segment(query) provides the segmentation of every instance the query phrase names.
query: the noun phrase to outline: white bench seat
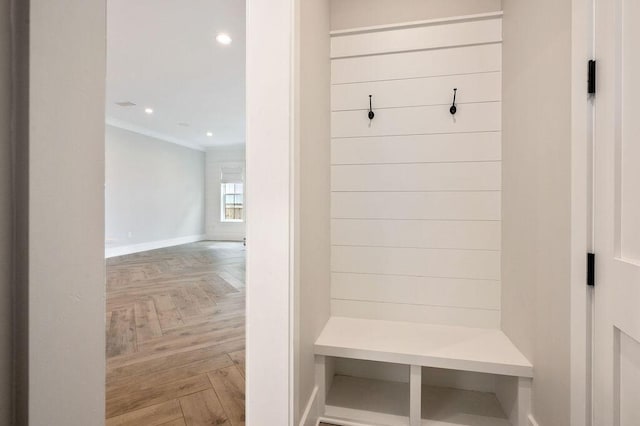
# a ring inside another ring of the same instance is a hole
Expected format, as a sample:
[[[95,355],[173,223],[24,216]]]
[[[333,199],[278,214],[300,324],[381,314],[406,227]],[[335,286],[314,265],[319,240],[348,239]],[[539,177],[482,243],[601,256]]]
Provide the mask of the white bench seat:
[[[339,317],[331,317],[325,326],[315,345],[315,354],[320,355],[412,365],[523,377],[533,377],[533,369],[532,365],[501,330],[412,323]]]
[[[501,330],[339,317],[331,317],[328,321],[315,343],[316,371],[321,419],[342,425],[366,424],[403,425],[420,426],[436,424],[454,424],[427,418],[430,413],[423,408],[423,402],[422,367],[426,367],[484,373],[497,375],[496,386],[502,390],[496,393],[508,420],[471,415],[468,407],[452,414],[455,424],[484,425],[503,425],[509,423],[514,426],[526,426],[530,408],[530,396],[533,373],[533,366]],[[336,383],[336,389],[329,395],[332,377],[326,359],[332,357],[374,361],[408,365],[409,369],[409,381],[407,390],[398,384],[383,385],[376,381],[363,382],[367,391],[356,391],[356,395],[350,395],[351,382],[343,380]],[[368,394],[375,401],[374,391],[386,390],[395,396],[389,399],[391,404],[396,406],[396,414],[382,413],[380,401],[374,404],[379,407],[368,411],[357,407],[363,403],[357,401]],[[459,400],[477,406],[478,402],[470,402],[469,394],[460,393]],[[431,404],[436,403],[435,398],[426,398]],[[445,404],[452,403],[451,395]],[[398,417],[397,412],[406,412]]]

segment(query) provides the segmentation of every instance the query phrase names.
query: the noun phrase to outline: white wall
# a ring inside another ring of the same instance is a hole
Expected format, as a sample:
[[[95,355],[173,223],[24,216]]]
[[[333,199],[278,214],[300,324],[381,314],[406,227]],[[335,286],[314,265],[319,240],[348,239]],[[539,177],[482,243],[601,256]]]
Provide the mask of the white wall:
[[[295,375],[295,405],[294,424],[298,425],[308,405],[309,411],[305,425],[314,425],[317,412],[313,409],[315,380],[314,371],[314,344],[330,315],[330,112],[329,7],[328,0],[297,0],[297,41],[295,46],[297,83],[296,88],[296,151],[294,159],[296,166],[296,212],[295,216],[297,285],[295,289],[296,315],[294,338],[296,342]]]
[[[26,254],[28,265],[28,406],[29,426],[61,425],[80,426],[100,424],[104,418],[105,372],[104,176],[105,34],[105,0],[30,0],[29,98],[28,214],[28,234],[28,250]]]
[[[2,66],[0,70],[0,424],[11,425],[12,411],[13,379],[12,374],[12,348],[13,322],[12,318],[13,310],[12,306],[13,258],[13,221],[12,216],[13,208],[12,179],[11,161],[12,157],[11,140],[11,98],[12,78],[10,66]],[[6,0],[0,0],[0,61],[4,64],[12,64],[11,53],[10,2]]]
[[[331,30],[337,30],[424,20],[463,15],[493,12],[501,10],[501,0],[465,0],[459,1],[443,0],[331,0]]]
[[[570,0],[546,0],[533,3],[514,0],[504,0],[504,68],[503,115],[504,129],[503,158],[504,162],[502,288],[502,328],[534,365],[533,396],[533,413],[540,426],[561,426],[570,424],[570,378],[571,306],[570,302],[572,214],[571,197],[572,143],[572,9]],[[582,96],[586,97],[586,86],[581,86]],[[586,56],[581,63],[586,67]]]
[[[351,34],[335,34],[332,38],[332,74],[331,236],[332,251],[331,307],[332,315],[479,327],[500,328],[501,84],[501,18],[488,19]],[[449,113],[454,88],[458,88],[456,116]],[[374,120],[368,120],[369,95],[373,95]]]
[[[242,241],[245,236],[245,232],[246,226],[245,222],[221,222],[221,173],[223,168],[245,169],[245,145],[232,145],[222,147],[208,148],[206,152],[206,184],[205,182],[206,200],[205,220],[206,226],[206,236],[208,240]],[[247,203],[247,198],[245,194],[245,219],[246,219]],[[245,183],[245,192],[246,194],[246,181]]]
[[[111,126],[106,126],[106,170],[105,177],[106,225],[105,232],[107,253],[121,251],[123,246],[130,246],[174,240],[185,237],[201,238],[204,233],[205,153],[127,130]]]

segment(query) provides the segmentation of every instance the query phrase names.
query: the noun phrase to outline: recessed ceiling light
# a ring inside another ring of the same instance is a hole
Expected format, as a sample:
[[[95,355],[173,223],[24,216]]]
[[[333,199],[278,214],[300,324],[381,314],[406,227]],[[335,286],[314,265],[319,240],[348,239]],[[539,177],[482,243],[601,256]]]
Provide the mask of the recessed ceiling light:
[[[145,110],[144,110],[146,114],[153,114],[153,109],[151,108],[145,108]]]
[[[209,131],[210,132],[208,132],[205,134],[209,137],[212,137],[213,135],[213,133]]]
[[[221,33],[216,36],[216,38],[217,42],[224,45],[229,45],[232,41],[231,37],[227,34],[225,33]]]

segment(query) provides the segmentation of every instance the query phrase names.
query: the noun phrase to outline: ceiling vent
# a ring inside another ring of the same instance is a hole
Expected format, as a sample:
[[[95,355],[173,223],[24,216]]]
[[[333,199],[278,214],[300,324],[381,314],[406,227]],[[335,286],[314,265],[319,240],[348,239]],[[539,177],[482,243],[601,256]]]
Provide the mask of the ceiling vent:
[[[122,101],[120,102],[116,102],[116,106],[117,105],[121,107],[132,107],[136,105],[135,103],[128,101]]]

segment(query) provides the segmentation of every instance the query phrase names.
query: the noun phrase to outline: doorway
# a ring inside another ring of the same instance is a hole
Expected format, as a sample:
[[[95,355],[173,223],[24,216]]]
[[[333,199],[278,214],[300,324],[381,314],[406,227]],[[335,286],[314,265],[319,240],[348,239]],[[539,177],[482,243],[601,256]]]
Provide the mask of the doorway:
[[[50,1],[15,2],[15,87],[18,102],[14,102],[16,141],[16,210],[21,212],[16,221],[17,280],[16,311],[16,418],[34,425],[101,425],[105,418],[105,169],[106,0]],[[292,393],[292,303],[292,236],[289,229],[293,178],[291,174],[292,121],[292,76],[291,35],[294,29],[292,0],[250,2],[248,15],[247,120],[248,145],[246,194],[253,207],[246,212],[248,228],[247,290],[247,423],[289,424]]]
[[[106,425],[196,425],[221,424],[236,426],[245,425],[245,241],[246,207],[244,194],[245,176],[245,2],[205,1],[136,1],[110,0],[107,4],[107,42],[105,166],[106,341]]]

